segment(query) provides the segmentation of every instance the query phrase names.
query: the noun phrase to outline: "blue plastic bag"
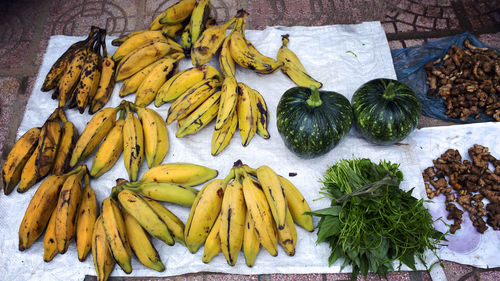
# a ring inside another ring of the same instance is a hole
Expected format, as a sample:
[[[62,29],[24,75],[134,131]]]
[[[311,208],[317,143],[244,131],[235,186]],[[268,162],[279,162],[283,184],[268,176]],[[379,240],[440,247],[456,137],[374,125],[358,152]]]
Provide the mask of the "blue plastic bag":
[[[437,40],[429,41],[421,46],[392,50],[391,52],[396,73],[399,81],[409,86],[415,92],[422,104],[422,114],[431,117],[443,120],[462,123],[490,122],[495,121],[492,117],[482,113],[480,118],[476,119],[472,116],[469,116],[468,120],[464,121],[457,119],[447,117],[445,113],[446,109],[444,101],[439,97],[427,97],[428,85],[426,84],[427,76],[424,66],[430,61],[434,61],[445,56],[448,50],[453,44],[463,48],[463,43],[467,38],[471,44],[478,47],[487,47],[495,49],[482,43],[473,35],[469,33],[464,33],[458,35],[447,37]]]

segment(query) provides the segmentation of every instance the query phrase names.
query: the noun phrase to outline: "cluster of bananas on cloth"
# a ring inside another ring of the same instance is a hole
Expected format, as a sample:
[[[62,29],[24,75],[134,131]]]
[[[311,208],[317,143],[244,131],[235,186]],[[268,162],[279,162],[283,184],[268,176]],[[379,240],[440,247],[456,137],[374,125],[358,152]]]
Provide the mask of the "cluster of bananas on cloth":
[[[286,254],[291,256],[295,255],[295,248],[297,241],[297,233],[294,222],[308,231],[313,231],[314,227],[311,215],[306,214],[310,209],[305,199],[296,187],[284,177],[278,175],[269,167],[265,165],[255,169],[243,164],[238,160],[226,178],[213,180],[204,185],[196,197],[192,207],[186,224],[184,236],[186,245],[192,253],[196,253],[203,244],[204,246],[203,262],[207,263],[221,251],[229,265],[235,265],[239,252],[243,250],[247,266],[252,267],[261,245],[273,256],[278,256],[277,243],[281,245]]]
[[[67,119],[63,109],[57,108],[48,118],[45,122],[42,127],[35,127],[30,129],[26,132],[18,139],[8,155],[1,172],[1,176],[5,195],[10,194],[17,185],[17,192],[23,193],[35,184],[51,173],[55,175],[61,175],[70,169],[69,163],[73,149],[78,138],[78,132],[74,124]]]
[[[77,42],[70,46],[60,58],[54,63],[49,71],[41,88],[43,92],[55,89],[51,98],[59,100],[59,107],[67,106],[71,108],[77,107],[81,114],[89,105],[89,114],[93,114],[101,109],[108,101],[113,91],[115,83],[115,63],[107,52],[105,40],[107,30],[92,26],[88,36],[85,40]],[[102,56],[99,50],[102,48]]]
[[[98,205],[94,191],[90,185],[88,170],[85,165],[80,165],[70,172],[60,175],[52,175],[43,181],[35,193],[28,206],[19,229],[19,250],[23,251],[31,247],[34,242],[45,232],[44,239],[44,251],[43,260],[49,262],[59,253],[64,254],[67,250],[74,237],[79,260],[84,261],[91,248],[93,231],[98,211]]]
[[[142,165],[144,153],[149,168],[160,165],[169,150],[169,142],[167,129],[164,120],[155,110],[136,106],[132,103],[123,101],[118,107],[107,107],[95,114],[87,124],[81,135],[77,140],[70,159],[70,166],[73,167],[97,150],[91,167],[90,174],[94,178],[98,177],[112,168],[120,156],[123,151],[124,154],[124,164],[129,176],[130,180],[135,181]],[[116,120],[118,113],[120,113],[118,121]],[[133,114],[137,112],[138,118]]]

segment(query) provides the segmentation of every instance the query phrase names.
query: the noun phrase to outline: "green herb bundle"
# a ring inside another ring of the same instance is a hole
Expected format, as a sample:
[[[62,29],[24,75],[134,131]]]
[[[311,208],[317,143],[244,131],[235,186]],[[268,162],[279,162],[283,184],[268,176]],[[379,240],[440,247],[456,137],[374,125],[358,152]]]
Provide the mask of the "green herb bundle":
[[[348,265],[352,265],[353,269],[352,280],[356,279],[357,275],[361,273],[366,277],[369,271],[385,277],[388,271],[394,271],[393,262],[399,259],[399,268],[403,263],[415,271],[415,256],[427,267],[424,258],[424,252],[428,249],[435,252],[440,241],[444,239],[444,234],[434,229],[433,220],[427,209],[423,206],[424,200],[418,200],[410,195],[413,189],[407,192],[399,189],[399,184],[404,179],[398,164],[382,161],[378,164],[373,163],[368,159],[357,159],[349,160],[345,159],[328,168],[323,180],[324,186],[321,193],[332,199],[331,207],[311,212],[312,215],[320,217],[317,243],[328,242],[332,250],[329,260],[330,266],[340,258],[345,258],[341,270]]]

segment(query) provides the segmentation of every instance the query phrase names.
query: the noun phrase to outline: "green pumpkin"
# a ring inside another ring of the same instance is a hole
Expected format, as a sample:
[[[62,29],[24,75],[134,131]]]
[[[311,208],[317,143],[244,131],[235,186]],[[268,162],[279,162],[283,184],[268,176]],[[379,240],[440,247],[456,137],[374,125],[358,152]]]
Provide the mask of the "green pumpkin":
[[[372,80],[362,85],[354,94],[352,98],[352,105],[355,117],[355,124],[362,136],[373,143],[385,145],[396,143],[404,139],[417,127],[419,118],[421,111],[421,105],[419,100],[413,91],[406,85],[396,80],[382,78]]]
[[[334,148],[349,131],[353,122],[353,112],[348,99],[336,92],[324,91],[319,91],[316,87],[312,86],[311,88],[301,87],[295,87],[288,90],[284,93],[279,102],[277,109],[277,128],[286,146],[293,152],[300,157],[305,158],[313,158],[324,154]]]

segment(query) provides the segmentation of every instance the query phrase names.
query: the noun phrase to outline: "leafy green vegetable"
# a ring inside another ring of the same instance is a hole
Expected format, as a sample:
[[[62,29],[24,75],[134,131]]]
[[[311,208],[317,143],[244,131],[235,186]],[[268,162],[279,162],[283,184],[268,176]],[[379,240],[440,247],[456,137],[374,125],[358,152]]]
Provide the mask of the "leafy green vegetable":
[[[321,218],[318,226],[317,243],[328,242],[332,250],[329,260],[330,266],[341,258],[345,259],[341,269],[348,265],[352,265],[353,269],[352,280],[360,273],[366,277],[369,272],[373,272],[381,276],[385,276],[389,270],[394,271],[392,262],[399,259],[399,269],[403,263],[415,271],[415,256],[426,266],[423,254],[428,249],[435,252],[440,241],[444,239],[444,234],[434,229],[433,220],[427,209],[423,206],[424,200],[418,200],[411,196],[412,190],[406,192],[398,188],[403,178],[403,174],[399,169],[399,165],[385,161],[381,161],[377,164],[373,163],[368,159],[358,159],[348,160],[344,159],[329,168],[324,175],[322,193],[332,199],[331,207],[311,212],[311,214]]]

